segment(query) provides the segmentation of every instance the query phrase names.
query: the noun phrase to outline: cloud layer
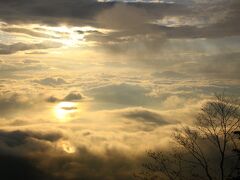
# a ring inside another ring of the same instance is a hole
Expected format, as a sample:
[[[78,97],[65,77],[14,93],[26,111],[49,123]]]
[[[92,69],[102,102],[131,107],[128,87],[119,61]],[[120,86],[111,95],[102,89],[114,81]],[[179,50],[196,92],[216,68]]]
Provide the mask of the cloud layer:
[[[234,97],[239,97],[240,89],[239,85],[240,29],[239,21],[240,15],[240,5],[239,0],[214,0],[210,1],[202,0],[167,0],[163,1],[117,0],[110,1],[84,0],[0,0],[0,141],[0,168],[3,172],[1,179],[23,179],[50,180],[59,179],[64,180],[87,179],[91,180],[104,179],[110,180],[115,179],[133,180],[133,174],[144,161],[146,150],[153,149],[169,150],[169,144],[172,130],[180,124],[191,124],[202,105],[215,93],[225,92]]]

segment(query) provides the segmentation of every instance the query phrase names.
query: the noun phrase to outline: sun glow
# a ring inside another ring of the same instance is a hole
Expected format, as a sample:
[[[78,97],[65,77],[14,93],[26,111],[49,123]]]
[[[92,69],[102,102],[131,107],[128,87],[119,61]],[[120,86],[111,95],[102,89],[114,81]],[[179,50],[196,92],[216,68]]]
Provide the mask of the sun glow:
[[[84,33],[82,33],[89,29],[86,29],[85,31],[85,27],[70,27],[66,26],[52,27],[45,26],[44,28],[50,32],[48,33],[54,33],[51,35],[55,36],[59,36],[57,41],[61,43],[66,47],[72,47],[77,46],[83,42],[84,40]]]
[[[76,47],[85,43],[86,43],[85,39],[85,35],[96,31],[96,32],[100,32],[107,33],[112,31],[113,30],[94,28],[96,27],[89,26],[75,27],[77,26],[70,27],[72,26],[61,25],[63,26],[54,27],[44,26],[43,29],[44,29],[54,36],[58,37],[59,38],[53,40],[60,42],[61,43],[66,47]]]
[[[76,149],[70,142],[66,141],[62,141],[58,142],[57,146],[65,152],[69,154],[75,153],[76,151]]]
[[[47,41],[56,42],[62,44],[61,48],[68,49],[83,47],[86,45],[90,46],[91,45],[95,45],[95,41],[87,41],[86,36],[90,34],[99,32],[100,33],[106,34],[111,32],[114,30],[100,28],[89,26],[72,26],[64,24],[57,26],[51,26],[35,24],[8,25],[0,20],[0,30],[3,35],[4,40],[0,39],[0,42],[8,40],[10,44],[13,44],[15,41],[25,43],[39,43]],[[1,29],[5,29],[5,31],[1,31]],[[15,36],[11,36],[12,33]],[[5,27],[8,26],[7,28]]]
[[[60,121],[64,121],[62,122],[68,121],[71,116],[71,114],[77,111],[77,107],[76,103],[72,102],[61,102],[55,106],[54,110],[56,118]]]
[[[78,32],[79,31],[74,29],[63,27],[57,29],[59,30],[58,32],[62,33],[62,36],[59,41],[66,46],[75,46],[82,42],[84,39],[84,35]]]

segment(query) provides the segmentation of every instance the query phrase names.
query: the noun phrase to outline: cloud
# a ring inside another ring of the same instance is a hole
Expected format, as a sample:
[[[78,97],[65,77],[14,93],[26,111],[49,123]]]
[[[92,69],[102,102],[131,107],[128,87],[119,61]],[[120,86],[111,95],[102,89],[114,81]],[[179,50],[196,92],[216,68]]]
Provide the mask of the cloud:
[[[51,96],[47,98],[46,101],[50,103],[54,103],[60,101],[57,97],[53,96]]]
[[[193,100],[194,102],[194,98],[186,98],[179,96],[173,96],[175,95],[167,97],[165,101],[162,103],[162,107],[168,109],[172,109],[177,110],[175,109],[182,108],[188,106],[189,106],[194,103]]]
[[[54,180],[55,178],[51,175],[46,173],[38,168],[37,166],[32,163],[32,159],[30,158],[14,156],[15,155],[9,155],[3,154],[5,155],[0,154],[0,159],[1,159],[0,163],[0,167],[2,171],[1,178],[6,179],[19,179],[19,178],[27,180],[35,179],[36,180],[49,179]]]
[[[106,10],[99,14],[97,18],[100,23],[107,27],[111,27],[113,29],[118,29],[122,30],[127,29],[133,29],[142,28],[145,23],[148,19],[148,15],[144,9],[139,8],[125,4],[117,4],[111,8],[107,9]],[[124,11],[125,12],[124,14],[120,13]]]
[[[55,143],[63,137],[62,133],[52,132],[47,133],[43,132],[25,131],[21,130],[11,131],[0,130],[0,141],[1,139],[0,148],[0,160],[1,158],[0,167],[4,171],[1,175],[2,178],[7,179],[34,179],[38,180],[45,179],[55,179],[55,177],[45,170],[40,168],[37,164],[40,161],[36,161],[38,157],[42,153],[47,155],[51,147],[51,143]]]
[[[43,85],[48,86],[53,86],[62,85],[68,83],[62,78],[53,78],[49,77],[51,78],[46,78],[39,80],[34,80],[33,82]]]
[[[39,61],[28,59],[29,60],[17,61],[8,61],[6,60],[1,62],[0,65],[0,73],[1,75],[8,74],[8,78],[9,77],[14,74],[11,72],[22,72],[33,71],[33,70],[37,71],[44,70],[49,68],[46,64],[42,63]]]
[[[142,108],[128,108],[130,109],[126,109],[119,112],[119,115],[131,120],[133,120],[145,123],[146,124],[150,124],[162,126],[162,125],[166,125],[170,124],[160,113],[154,112],[154,111]]]
[[[22,94],[14,93],[5,93],[3,91],[0,95],[0,112],[2,116],[7,116],[12,115],[20,110],[22,110],[30,108],[32,105],[33,101],[30,100],[29,97],[21,95]]]
[[[29,3],[12,0],[8,4],[4,1],[0,2],[1,7],[6,10],[1,12],[1,19],[7,23],[3,26],[3,31],[9,31],[8,36],[14,36],[10,34],[15,32],[28,34],[40,38],[48,33],[42,32],[37,32],[36,29],[28,27],[26,24],[46,24],[50,27],[65,24],[68,28],[77,27],[89,26],[100,29],[94,31],[78,32],[83,33],[84,39],[90,46],[85,48],[92,50],[92,46],[100,52],[114,57],[118,56],[123,57],[123,52],[127,59],[136,59],[138,65],[143,61],[147,61],[149,65],[154,63],[158,64],[165,59],[170,59],[173,54],[164,51],[168,50],[168,42],[173,39],[182,39],[186,40],[204,38],[209,39],[213,39],[225,37],[239,36],[239,26],[237,26],[239,17],[239,3],[237,0],[225,1],[217,1],[201,3],[197,3],[194,1],[188,1],[171,3],[167,2],[163,3],[130,2],[121,3],[119,2],[98,2],[93,0],[89,1],[85,0],[68,1],[64,0],[47,2],[45,1],[37,2],[34,0],[29,0]],[[38,48],[32,44],[0,44],[0,53],[5,54],[9,54],[25,50],[33,50],[31,54],[46,53],[36,50],[45,49],[48,47],[41,48],[40,44],[35,44],[39,46]],[[18,26],[12,26],[12,24],[25,24],[25,28],[15,28]],[[181,46],[172,44],[171,46],[181,49]],[[179,58],[177,54],[175,58]]]
[[[85,96],[78,92],[70,92],[70,93],[66,95],[66,96],[62,98],[58,98],[54,96],[51,96],[46,99],[47,102],[52,103],[63,101],[69,101],[71,102],[83,100],[85,97]]]
[[[27,59],[22,61],[24,62],[22,63],[29,64],[39,63],[41,62],[37,60]]]
[[[66,101],[78,101],[83,99],[83,95],[77,92],[72,92],[70,93],[66,96],[65,96],[63,100]]]
[[[7,54],[5,55],[9,54],[13,54],[16,53],[20,51],[32,50],[37,49],[43,49],[58,48],[62,46],[62,44],[54,42],[41,42],[43,43],[29,44],[21,43],[17,43],[9,45],[4,44],[0,43],[0,54]]]
[[[1,141],[9,147],[14,147],[22,145],[28,142],[29,138],[34,139],[45,141],[55,142],[56,141],[62,138],[62,134],[58,133],[44,133],[38,132],[24,131],[26,132],[20,131],[11,131],[13,132],[0,131],[0,137]]]
[[[48,52],[38,51],[30,51],[32,52],[27,52],[24,54],[28,54],[32,55],[36,54],[41,55],[48,54]]]
[[[29,0],[28,3],[21,1],[11,0],[11,2],[1,1],[0,4],[3,10],[1,12],[1,19],[6,22],[11,23],[43,23],[52,25],[60,24],[63,22],[79,26],[87,25],[96,27],[114,29],[123,31],[125,35],[121,38],[133,35],[150,34],[155,34],[161,31],[163,35],[164,33],[171,38],[179,38],[214,37],[239,35],[239,26],[236,26],[236,23],[239,18],[239,4],[238,0],[226,1],[217,1],[201,3],[193,3],[193,1],[186,3],[179,3],[179,1],[175,3],[155,3],[137,2],[133,3],[127,2],[123,3],[113,2],[98,2],[94,0],[85,0],[67,1],[65,0],[46,2],[46,0],[39,2],[34,1],[36,0]],[[183,19],[181,27],[168,27],[167,24],[154,25],[149,22],[165,19],[163,18],[176,17],[176,19]],[[44,36],[44,34],[37,34],[34,32],[28,30],[10,29],[5,29],[9,31],[18,31],[32,35],[40,36]],[[205,27],[197,27],[195,22],[199,22]],[[188,21],[188,23],[184,23],[183,21]],[[124,14],[120,13],[124,11]]]
[[[15,28],[11,27],[13,28],[1,28],[0,30],[5,32],[12,33],[17,33],[29,35],[34,37],[47,38],[54,38],[54,37],[49,35],[45,33],[42,33],[38,32],[25,28]]]
[[[117,30],[116,32],[112,32],[108,34],[90,34],[86,36],[87,40],[91,40],[100,43],[102,47],[108,50],[113,50],[116,52],[124,52],[132,50],[136,50],[138,52],[147,49],[148,51],[160,49],[167,39],[216,38],[235,36],[239,36],[239,26],[234,26],[239,18],[239,4],[236,0],[229,2],[224,1],[209,3],[192,3],[185,5],[177,3],[175,4],[161,4],[141,3],[132,3],[116,4],[112,7],[101,12],[97,17],[98,22],[105,27]],[[150,23],[156,21],[159,23]],[[122,14],[123,10],[126,14]],[[204,18],[203,15],[203,10],[204,12]]]
[[[234,52],[232,53],[221,53],[214,55],[209,55],[201,56],[193,62],[180,65],[179,70],[182,71],[188,72],[190,74],[200,75],[208,78],[217,79],[232,79],[230,80],[239,79],[239,77],[238,68],[240,64],[239,57],[240,57],[240,53],[238,52]],[[196,61],[199,59],[201,61]]]
[[[228,1],[217,1],[201,3],[196,3],[191,5],[193,9],[194,14],[186,14],[183,16],[169,16],[173,19],[168,22],[170,24],[164,24],[160,23],[158,26],[159,31],[165,32],[167,37],[172,38],[217,38],[231,36],[239,36],[239,30],[240,26],[234,26],[235,23],[237,23],[237,19],[239,19],[239,8],[240,4],[238,0]],[[178,26],[178,18],[182,18],[183,20]],[[169,18],[167,15],[165,18]],[[204,16],[203,14],[204,11]]]
[[[75,22],[75,24],[90,25],[86,23],[87,20],[90,21],[94,15],[103,9],[109,7],[113,3],[99,3],[94,0],[79,0],[75,1],[59,0],[61,1],[54,0],[50,2],[46,0],[40,2],[35,0],[29,0],[28,2],[22,1],[12,0],[8,2],[4,1],[0,1],[0,6],[5,10],[1,12],[1,19],[4,21],[16,23],[22,22],[26,23],[29,22],[53,24],[60,24],[63,20],[69,23]]]
[[[76,110],[78,108],[76,107],[61,107],[61,109],[69,111],[72,110]]]
[[[188,77],[186,74],[172,71],[166,71],[162,72],[156,72],[151,75],[154,77],[160,78],[179,79],[183,79]]]
[[[114,84],[93,89],[89,92],[91,96],[99,102],[104,102],[112,104],[121,105],[131,105],[129,106],[138,105],[142,105],[146,104],[149,100],[150,99],[146,96],[146,92],[147,94],[148,90],[138,85],[134,85],[123,83],[121,84]]]
[[[87,149],[87,147],[79,145],[77,148],[77,152],[73,154],[68,154],[60,149],[57,149],[57,144],[63,142],[59,140],[63,135],[51,132],[40,133],[36,131],[32,132],[23,130],[19,131],[4,131],[0,130],[0,137],[1,141],[0,146],[0,156],[1,160],[0,165],[5,170],[1,177],[14,178],[18,175],[17,178],[36,179],[60,179],[64,180],[71,179],[89,179],[93,180],[102,179],[132,179],[132,171],[139,161],[138,157],[133,158],[129,155],[114,148],[108,147],[103,155],[96,152],[92,152]],[[64,167],[64,171],[62,171],[62,167]]]
[[[101,3],[94,0],[26,0],[0,1],[0,19],[5,22],[5,26],[0,23],[4,38],[0,47],[0,53],[12,55],[0,62],[0,85],[1,91],[0,100],[1,128],[6,130],[0,132],[0,165],[7,174],[17,179],[88,179],[132,179],[132,175],[142,157],[141,153],[148,149],[167,145],[170,129],[176,125],[176,120],[187,122],[199,108],[201,103],[212,93],[221,91],[225,88],[232,93],[239,94],[239,44],[238,40],[239,30],[238,21],[239,13],[237,1],[219,1],[199,3],[186,0],[177,0],[172,3],[123,3],[111,2]],[[26,43],[15,43],[27,38],[38,42],[52,34],[64,38],[68,38],[68,33],[59,33],[46,29],[64,29],[66,25],[66,30],[84,37],[84,47],[69,47],[61,48],[62,51],[45,55],[48,48],[61,47],[47,42],[30,44]],[[79,108],[63,122],[57,121],[56,112],[59,108],[69,111]],[[79,107],[58,107],[62,101],[79,102]],[[78,30],[84,26],[90,26],[97,30]],[[90,50],[85,54],[85,45],[95,46]],[[91,102],[85,102],[85,95],[91,97]],[[13,166],[11,173],[4,165]],[[70,154],[65,152],[74,148],[74,153]],[[9,37],[10,44],[4,44]],[[14,80],[10,79],[12,75],[17,76]],[[26,59],[27,55],[34,58]],[[12,54],[24,51],[22,54]],[[23,171],[27,177],[23,174],[18,171]],[[53,131],[58,130],[63,133]]]

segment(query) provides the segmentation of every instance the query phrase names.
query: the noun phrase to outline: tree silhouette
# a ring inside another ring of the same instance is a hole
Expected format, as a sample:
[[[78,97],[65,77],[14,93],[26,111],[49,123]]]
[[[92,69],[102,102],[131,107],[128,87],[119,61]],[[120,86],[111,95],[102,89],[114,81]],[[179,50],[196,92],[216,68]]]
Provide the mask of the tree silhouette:
[[[148,153],[149,161],[143,164],[143,170],[135,176],[138,178],[146,180],[151,179],[151,180],[160,179],[178,180],[197,179],[220,180],[237,179],[239,178],[240,152],[239,144],[240,136],[240,112],[238,99],[233,99],[222,94],[220,95],[215,95],[214,99],[205,103],[201,109],[201,111],[196,118],[191,126],[181,126],[181,128],[174,129],[172,137],[175,145],[170,152],[159,152],[149,151]]]

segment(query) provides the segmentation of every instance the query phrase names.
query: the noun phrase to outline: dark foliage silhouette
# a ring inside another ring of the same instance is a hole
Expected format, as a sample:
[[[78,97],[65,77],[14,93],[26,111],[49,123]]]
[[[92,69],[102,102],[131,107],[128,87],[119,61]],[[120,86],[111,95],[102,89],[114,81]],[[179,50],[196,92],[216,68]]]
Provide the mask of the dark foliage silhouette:
[[[150,179],[153,180],[157,179],[182,180],[202,179],[213,180],[228,180],[239,179],[240,151],[239,145],[240,141],[240,133],[239,129],[240,123],[240,115],[239,102],[237,98],[232,98],[228,97],[223,94],[215,95],[214,99],[205,103],[201,109],[201,111],[193,122],[193,125],[182,125],[180,128],[174,129],[172,137],[174,144],[171,148],[171,152],[148,151],[148,156],[149,160],[143,164],[141,171],[135,175],[137,178],[146,180]]]

